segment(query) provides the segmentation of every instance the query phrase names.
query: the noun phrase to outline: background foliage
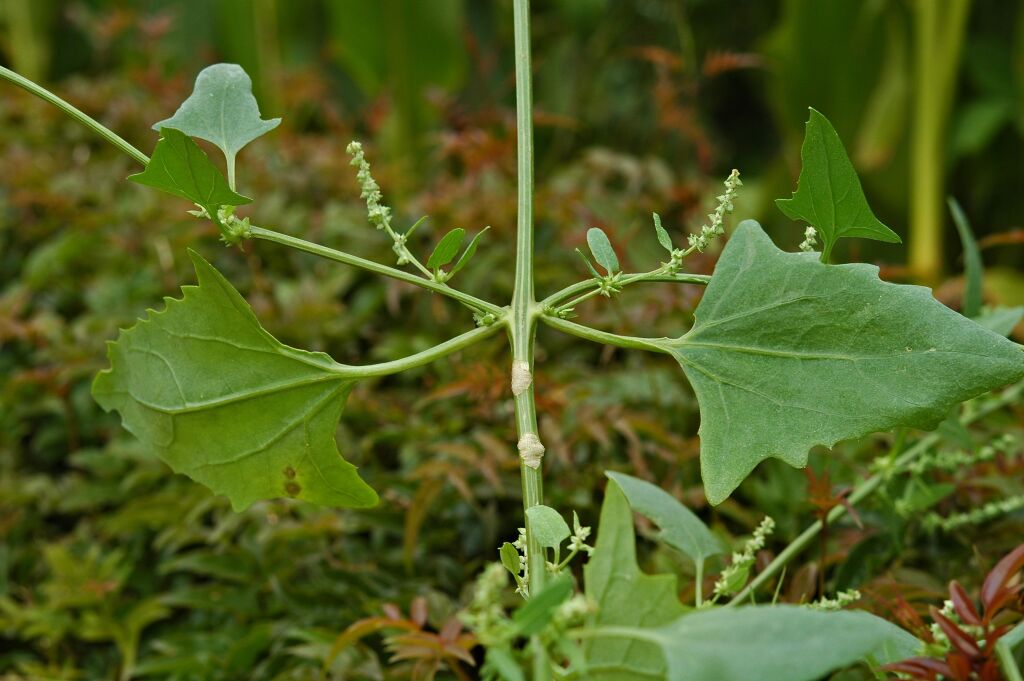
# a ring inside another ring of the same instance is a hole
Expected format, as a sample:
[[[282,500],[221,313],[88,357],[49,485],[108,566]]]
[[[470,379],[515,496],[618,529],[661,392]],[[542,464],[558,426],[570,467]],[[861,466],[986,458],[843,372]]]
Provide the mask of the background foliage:
[[[376,637],[343,650],[324,673],[327,678],[408,678],[407,668],[384,666],[390,654],[432,655],[444,649],[470,580],[516,532],[522,508],[502,338],[434,366],[356,387],[338,431],[338,443],[383,499],[376,510],[336,512],[284,501],[258,504],[243,513],[161,465],[92,401],[88,382],[106,363],[104,341],[193,278],[185,247],[199,249],[244,293],[269,331],[288,344],[327,352],[343,363],[386,361],[423,349],[472,324],[459,308],[418,291],[262,243],[230,252],[176,200],[122,181],[138,168],[53,109],[8,86],[0,97],[0,672],[8,679],[316,679],[337,635],[354,621],[401,609],[426,634],[386,646]],[[283,3],[266,0],[162,2],[7,0],[0,7],[0,61],[56,90],[146,151],[156,143],[150,124],[173,113],[203,65],[235,60],[253,75],[263,114],[285,122],[240,155],[239,191],[258,195],[261,223],[388,262],[390,245],[368,226],[344,148],[350,138],[363,138],[400,223],[431,215],[419,234],[421,255],[448,227],[491,228],[461,281],[465,288],[499,300],[511,296],[515,193],[511,3],[403,0]],[[760,220],[783,248],[793,250],[803,234],[770,204],[793,189],[807,105],[828,115],[848,147],[878,217],[906,238],[919,177],[908,146],[923,112],[915,56],[921,28],[915,2],[787,1],[721,4],[704,0],[553,0],[534,4],[539,293],[579,279],[581,266],[572,253],[592,225],[613,234],[624,268],[659,258],[648,217],[656,209],[677,235],[698,227],[722,178],[737,166],[746,184],[735,214]],[[891,445],[919,437],[908,432],[845,444],[828,458],[815,454],[808,474],[768,462],[722,507],[706,509],[699,479],[696,402],[669,359],[586,346],[542,330],[537,382],[550,506],[577,509],[585,524],[595,524],[607,468],[654,480],[703,516],[727,540],[748,534],[767,513],[779,524],[762,562],[831,504]],[[962,465],[902,476],[789,569],[780,597],[792,603],[859,586],[866,606],[895,619],[939,601],[949,578],[973,586],[1024,532],[1020,508],[941,531],[923,521],[930,510],[944,517],[1024,493],[1020,407],[1016,405],[967,430],[947,421],[939,451],[966,454]],[[1019,186],[1024,155],[1024,6],[977,1],[962,26],[964,47],[952,70],[956,94],[944,105],[943,166],[931,169],[962,202],[982,242],[988,303],[1024,305]],[[689,325],[699,291],[686,287],[633,288],[614,301],[591,301],[579,309],[588,320],[621,334],[677,335]],[[960,246],[951,222],[946,218],[928,228],[943,238],[936,270],[919,272],[953,308],[960,306]],[[835,255],[878,262],[889,279],[908,280],[906,246],[843,240]],[[689,568],[674,555],[642,541],[641,564],[684,574]],[[716,253],[694,260],[710,273]]]

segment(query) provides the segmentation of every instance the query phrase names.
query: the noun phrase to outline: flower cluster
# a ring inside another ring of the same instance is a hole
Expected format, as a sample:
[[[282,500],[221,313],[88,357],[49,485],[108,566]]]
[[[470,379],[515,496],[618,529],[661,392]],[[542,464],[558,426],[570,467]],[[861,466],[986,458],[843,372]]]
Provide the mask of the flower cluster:
[[[848,606],[861,599],[862,595],[858,590],[854,589],[838,592],[835,598],[830,598],[824,597],[814,602],[808,604],[809,608],[826,611],[840,610]]]
[[[357,180],[361,188],[361,197],[366,203],[369,221],[378,229],[383,229],[387,230],[390,224],[391,212],[390,208],[382,204],[382,193],[380,187],[371,174],[370,165],[366,159],[361,143],[353,141],[347,146],[346,152],[353,157],[349,164],[357,168]]]
[[[773,532],[775,528],[775,521],[767,515],[755,530],[752,536],[745,544],[742,552],[733,552],[730,565],[723,570],[714,586],[714,599],[735,594],[745,586],[756,557],[757,552],[764,548],[767,539]]]
[[[933,512],[926,515],[923,522],[926,529],[940,529],[947,532],[968,525],[975,525],[990,521],[1024,507],[1024,495],[1014,495],[982,505],[969,511],[957,513],[945,517]]]
[[[803,252],[813,252],[817,244],[817,232],[814,227],[809,225],[805,230],[804,235],[804,241],[799,245],[799,249]]]
[[[734,169],[724,183],[726,191],[717,197],[718,204],[714,212],[708,214],[708,223],[702,227],[699,234],[689,236],[688,241],[690,248],[698,251],[703,252],[715,237],[724,234],[724,218],[727,213],[731,213],[734,208],[733,203],[738,193],[738,188],[743,185],[739,177],[739,171]]]

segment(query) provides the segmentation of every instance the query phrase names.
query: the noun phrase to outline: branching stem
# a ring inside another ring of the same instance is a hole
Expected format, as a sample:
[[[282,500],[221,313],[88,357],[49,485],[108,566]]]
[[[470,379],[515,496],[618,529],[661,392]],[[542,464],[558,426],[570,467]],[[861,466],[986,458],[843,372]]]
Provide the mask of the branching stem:
[[[601,279],[591,278],[571,285],[547,297],[539,304],[542,310],[551,311],[558,309],[569,309],[576,304],[596,295],[600,292]],[[710,280],[710,275],[689,274],[685,273],[669,274],[663,267],[644,273],[637,273],[625,275],[619,280],[618,285],[623,286],[635,283],[648,282],[664,282],[706,285]],[[577,295],[580,297],[568,303],[563,302]]]
[[[505,317],[506,310],[494,304],[430,279],[324,246],[265,228],[254,226],[249,228],[249,237],[281,244],[299,250],[405,282],[447,296],[460,302],[473,310],[492,314],[499,320]]]
[[[502,324],[495,323],[489,326],[478,328],[462,334],[418,353],[392,361],[377,364],[358,366],[342,365],[344,376],[355,378],[368,378],[385,376],[397,373],[428,364],[453,353],[473,345],[496,333],[502,328]]]

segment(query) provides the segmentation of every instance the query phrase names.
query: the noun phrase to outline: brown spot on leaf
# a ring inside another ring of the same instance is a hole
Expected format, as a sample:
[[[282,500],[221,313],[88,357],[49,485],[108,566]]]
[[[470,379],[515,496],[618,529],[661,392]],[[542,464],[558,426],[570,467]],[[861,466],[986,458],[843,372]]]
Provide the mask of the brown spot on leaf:
[[[295,470],[290,465],[284,469],[283,474],[287,479],[292,480],[295,478],[296,474]]]
[[[297,496],[301,490],[300,485],[294,482],[290,482],[285,485],[285,490],[289,496]]]

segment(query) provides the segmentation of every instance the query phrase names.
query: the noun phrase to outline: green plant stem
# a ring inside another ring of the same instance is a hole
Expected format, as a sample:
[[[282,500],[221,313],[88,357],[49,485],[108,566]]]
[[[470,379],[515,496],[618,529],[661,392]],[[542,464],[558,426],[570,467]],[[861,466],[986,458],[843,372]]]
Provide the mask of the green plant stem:
[[[18,86],[32,94],[54,105],[68,115],[92,130],[126,154],[130,156],[144,166],[148,164],[150,158],[115,133],[69,103],[41,86],[6,68],[0,66],[0,77]]]
[[[999,638],[995,645],[997,658],[1007,681],[1024,681],[1024,676],[1017,665],[1013,649],[1024,641],[1024,623],[1020,623],[1009,632]]]
[[[952,106],[961,49],[966,31],[970,0],[948,0],[942,3],[931,0],[916,0],[912,3],[914,35],[914,82],[917,88],[913,101],[913,121],[911,132],[909,265],[913,272],[927,283],[935,282],[940,276],[943,262],[943,234],[944,218],[943,201],[946,166],[946,128]]]
[[[498,321],[505,317],[506,310],[496,305],[438,282],[375,262],[265,228],[254,226],[249,228],[249,237],[272,242],[306,252],[418,286],[452,298],[474,310],[494,314]]]
[[[520,441],[527,436],[539,437],[534,396],[534,348],[538,307],[535,299],[533,254],[534,238],[533,200],[534,192],[531,50],[530,39],[530,0],[515,0],[513,6],[517,134],[517,232],[515,276],[509,328],[513,364],[525,362],[529,369],[531,379],[528,387],[514,396],[517,431]],[[524,517],[529,571],[529,588],[531,596],[542,592],[546,580],[546,564],[545,555],[528,521]],[[543,503],[542,464],[535,469],[521,459],[521,474],[524,515],[527,509]],[[540,641],[536,638],[532,641],[533,655],[533,680],[540,681],[551,680],[552,670]]]
[[[489,326],[477,328],[443,342],[428,349],[400,359],[382,363],[362,366],[342,365],[345,377],[362,378],[368,378],[385,376],[398,373],[430,363],[462,349],[469,347],[496,333],[502,328],[502,324],[495,323]]]
[[[831,525],[847,513],[848,509],[873,494],[893,471],[898,471],[939,442],[942,436],[937,433],[931,433],[920,440],[897,457],[886,471],[875,473],[856,486],[848,498],[849,503],[833,508],[826,517],[826,522]],[[752,596],[755,591],[782,569],[797,555],[808,546],[823,529],[824,524],[819,519],[807,528],[795,539],[762,571],[726,605],[731,606],[740,604]],[[964,415],[959,421],[966,426],[1020,398],[1024,391],[1024,383],[1018,383],[1004,391],[999,397],[976,410]]]
[[[574,336],[595,342],[624,348],[666,353],[668,351],[654,339],[617,335],[565,320],[550,316],[542,316],[542,321],[549,326]]]
[[[690,284],[707,285],[711,279],[711,275],[688,274],[682,273],[668,274],[660,268],[646,273],[637,273],[624,276],[619,282],[621,286],[644,282],[664,282]],[[562,302],[588,290],[593,289],[593,296],[598,293],[601,279],[591,278],[571,285],[549,296],[539,303],[541,309],[546,310],[558,307],[568,307],[568,305],[562,305]]]

